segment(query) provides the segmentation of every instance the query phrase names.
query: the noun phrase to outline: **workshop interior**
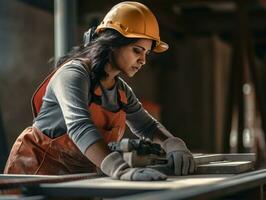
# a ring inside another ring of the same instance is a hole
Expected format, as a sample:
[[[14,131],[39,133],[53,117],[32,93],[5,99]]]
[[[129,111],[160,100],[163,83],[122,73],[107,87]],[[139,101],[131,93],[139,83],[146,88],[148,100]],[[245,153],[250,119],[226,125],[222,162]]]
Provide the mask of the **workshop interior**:
[[[175,176],[165,173],[169,178],[159,181],[133,181],[113,180],[101,173],[90,173],[51,175],[5,174],[4,170],[10,151],[19,134],[33,123],[33,117],[31,104],[33,95],[36,89],[53,69],[52,63],[58,58],[66,54],[75,46],[81,45],[84,41],[84,32],[100,24],[106,13],[115,5],[123,1],[111,0],[0,0],[0,171],[0,199],[36,200],[55,199],[172,199],[243,199],[262,200],[266,198],[266,0],[144,0],[138,1],[148,7],[156,17],[160,30],[160,38],[170,46],[164,54],[151,52],[144,67],[133,77],[121,76],[132,89],[141,103],[144,109],[165,126],[174,136],[183,139],[193,155],[197,168],[194,173],[183,176]],[[122,141],[107,144],[111,150],[119,152],[130,167],[143,167],[164,164],[167,160],[161,146],[148,139],[139,138],[127,127]]]

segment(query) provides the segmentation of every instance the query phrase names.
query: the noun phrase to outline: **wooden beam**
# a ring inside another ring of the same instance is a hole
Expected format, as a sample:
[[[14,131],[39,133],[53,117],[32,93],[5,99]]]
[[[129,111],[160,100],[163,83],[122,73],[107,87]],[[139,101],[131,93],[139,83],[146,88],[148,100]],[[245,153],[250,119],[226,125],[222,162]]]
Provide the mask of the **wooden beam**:
[[[36,185],[42,183],[56,183],[72,181],[86,179],[98,177],[100,177],[101,176],[95,173],[85,173],[83,174],[77,174],[52,176],[52,175],[33,175],[13,174],[4,174],[0,175],[0,191],[2,190],[14,188],[18,188],[23,186]]]

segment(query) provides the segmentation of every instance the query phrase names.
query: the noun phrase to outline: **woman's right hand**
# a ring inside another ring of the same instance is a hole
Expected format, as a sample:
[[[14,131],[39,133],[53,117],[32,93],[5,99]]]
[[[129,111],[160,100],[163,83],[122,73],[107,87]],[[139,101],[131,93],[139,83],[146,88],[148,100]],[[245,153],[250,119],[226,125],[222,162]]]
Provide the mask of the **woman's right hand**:
[[[146,168],[130,168],[128,164],[124,161],[122,155],[118,152],[113,152],[106,156],[102,162],[100,167],[102,171],[113,179],[125,180],[130,181],[157,181],[164,180],[168,179],[166,175],[154,169]]]

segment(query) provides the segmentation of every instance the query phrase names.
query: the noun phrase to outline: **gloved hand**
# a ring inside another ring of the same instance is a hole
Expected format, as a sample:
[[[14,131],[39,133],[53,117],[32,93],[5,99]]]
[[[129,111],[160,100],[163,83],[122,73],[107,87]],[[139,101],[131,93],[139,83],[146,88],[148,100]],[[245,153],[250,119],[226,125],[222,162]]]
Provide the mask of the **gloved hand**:
[[[106,156],[102,162],[100,167],[102,171],[113,179],[125,180],[132,181],[153,181],[166,180],[167,176],[164,174],[156,170],[148,168],[130,168],[128,164],[124,161],[122,155],[117,152],[113,152]]]
[[[173,170],[175,175],[186,175],[190,173],[193,173],[196,169],[196,164],[194,160],[193,156],[186,146],[183,140],[179,139],[180,138],[172,137],[174,138],[169,138],[165,140],[161,146],[165,151],[167,155],[168,163],[168,168],[170,165]]]

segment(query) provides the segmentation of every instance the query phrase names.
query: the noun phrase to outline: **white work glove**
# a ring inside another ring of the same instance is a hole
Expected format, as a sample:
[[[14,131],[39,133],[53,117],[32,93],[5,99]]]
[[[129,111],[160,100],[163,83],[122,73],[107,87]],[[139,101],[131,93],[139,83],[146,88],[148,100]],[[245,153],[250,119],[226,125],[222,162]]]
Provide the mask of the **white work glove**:
[[[175,175],[185,175],[193,173],[196,169],[196,164],[194,160],[193,156],[186,146],[183,140],[179,139],[180,138],[172,137],[174,138],[169,138],[165,140],[161,146],[165,151],[167,155],[168,163],[168,165],[171,165]]]
[[[148,168],[130,168],[128,164],[124,161],[122,155],[117,152],[113,152],[106,156],[102,162],[100,167],[103,172],[104,173],[109,176],[113,179],[125,180],[130,181],[153,181],[166,180],[167,176],[164,174],[156,170]]]

